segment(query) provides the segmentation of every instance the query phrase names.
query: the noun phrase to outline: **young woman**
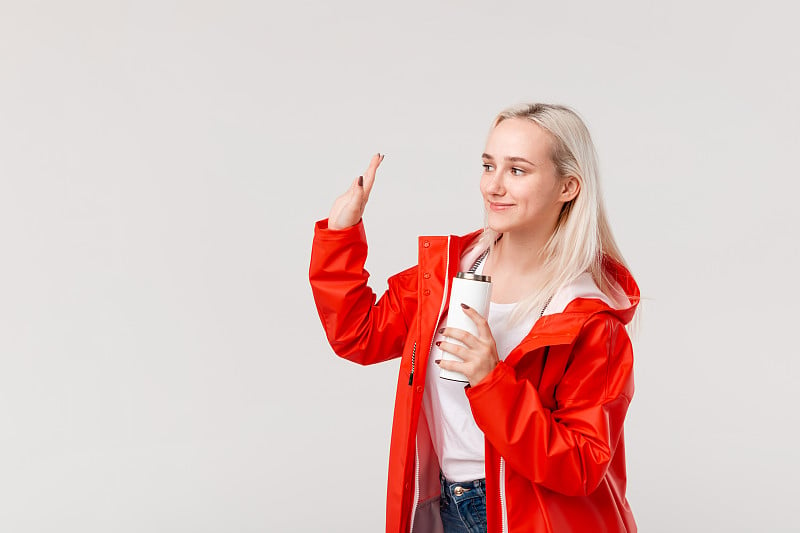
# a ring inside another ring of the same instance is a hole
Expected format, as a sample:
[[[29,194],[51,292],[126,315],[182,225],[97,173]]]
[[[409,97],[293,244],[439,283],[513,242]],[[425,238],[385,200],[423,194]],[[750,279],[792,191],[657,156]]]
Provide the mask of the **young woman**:
[[[335,203],[328,218],[316,224],[309,275],[317,308],[331,346],[338,355],[364,365],[401,357],[390,450],[386,524],[387,532],[608,532],[637,531],[626,497],[623,421],[633,394],[632,349],[625,327],[634,316],[640,293],[614,241],[602,204],[595,149],[584,123],[570,108],[534,103],[504,110],[494,121],[486,143],[480,187],[486,212],[486,228],[462,237],[419,237],[419,264],[389,278],[387,291],[379,300],[367,285],[365,232],[361,218],[383,156],[375,155],[366,170]],[[486,319],[468,306],[464,312],[476,323],[478,335],[446,326],[450,289],[455,273],[471,269],[492,279],[491,305]],[[461,372],[470,380],[468,385],[438,378],[440,368]],[[442,360],[442,350],[457,356],[462,362]],[[460,340],[463,346],[445,341],[445,337]]]

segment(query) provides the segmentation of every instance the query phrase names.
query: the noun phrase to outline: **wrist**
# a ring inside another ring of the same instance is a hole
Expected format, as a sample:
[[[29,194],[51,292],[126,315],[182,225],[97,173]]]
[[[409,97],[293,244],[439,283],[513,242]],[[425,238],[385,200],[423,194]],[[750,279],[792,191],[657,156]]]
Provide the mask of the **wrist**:
[[[329,218],[328,221],[328,229],[336,231],[345,230],[353,227],[357,225],[361,219],[360,218],[349,224],[343,224],[339,222]]]

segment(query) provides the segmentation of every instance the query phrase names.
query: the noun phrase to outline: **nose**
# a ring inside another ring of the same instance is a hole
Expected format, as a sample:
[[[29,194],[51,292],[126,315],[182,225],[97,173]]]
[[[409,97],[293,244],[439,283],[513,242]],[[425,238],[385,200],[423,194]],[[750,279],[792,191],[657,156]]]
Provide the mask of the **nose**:
[[[485,189],[487,193],[494,195],[502,196],[504,194],[503,173],[497,169],[488,176]]]

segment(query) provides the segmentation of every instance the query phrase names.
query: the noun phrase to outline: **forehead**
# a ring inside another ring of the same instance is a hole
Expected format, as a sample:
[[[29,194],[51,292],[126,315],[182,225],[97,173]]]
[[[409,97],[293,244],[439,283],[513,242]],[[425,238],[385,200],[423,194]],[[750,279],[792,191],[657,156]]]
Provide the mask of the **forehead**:
[[[550,134],[545,130],[530,120],[522,118],[510,118],[502,121],[490,131],[487,139],[485,152],[495,158],[515,157],[523,157],[539,163],[550,158],[552,142]]]

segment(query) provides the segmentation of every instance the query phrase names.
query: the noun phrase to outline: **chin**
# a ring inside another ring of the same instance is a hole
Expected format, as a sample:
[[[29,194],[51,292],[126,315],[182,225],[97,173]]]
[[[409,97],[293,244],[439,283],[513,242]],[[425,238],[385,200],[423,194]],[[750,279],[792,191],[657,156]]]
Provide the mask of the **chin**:
[[[489,212],[487,218],[487,227],[490,229],[500,233],[504,233],[508,231],[512,225],[508,220],[503,217],[498,216],[495,213]]]
[[[494,223],[490,220],[487,225],[488,229],[492,230],[498,233],[506,233],[511,229],[511,225],[499,223]]]

